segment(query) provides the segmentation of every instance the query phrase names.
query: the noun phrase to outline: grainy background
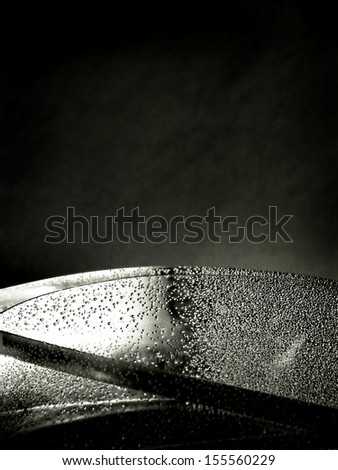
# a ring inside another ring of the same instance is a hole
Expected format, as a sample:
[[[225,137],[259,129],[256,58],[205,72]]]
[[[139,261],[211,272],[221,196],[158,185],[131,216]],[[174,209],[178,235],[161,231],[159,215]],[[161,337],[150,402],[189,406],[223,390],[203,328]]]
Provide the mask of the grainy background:
[[[213,1],[200,6],[187,3],[161,3],[160,7],[139,2],[137,9],[132,3],[109,11],[63,12],[30,12],[29,21],[23,13],[20,21],[4,22],[1,35],[1,107],[3,139],[1,169],[1,287],[74,272],[140,265],[204,265],[289,271],[338,278],[337,217],[337,103],[338,61],[335,17],[322,2],[314,8],[303,2],[240,1],[230,2]],[[143,244],[130,243],[51,245],[44,243],[46,218],[54,214],[65,215],[67,206],[75,206],[77,214],[102,216],[113,214],[121,206],[131,209],[138,206],[143,215],[160,214],[168,218],[178,214],[203,216],[212,205],[220,215],[237,215],[243,220],[254,214],[266,216],[269,205],[277,205],[280,214],[294,214],[287,228],[295,243],[213,244],[207,241],[197,245]]]

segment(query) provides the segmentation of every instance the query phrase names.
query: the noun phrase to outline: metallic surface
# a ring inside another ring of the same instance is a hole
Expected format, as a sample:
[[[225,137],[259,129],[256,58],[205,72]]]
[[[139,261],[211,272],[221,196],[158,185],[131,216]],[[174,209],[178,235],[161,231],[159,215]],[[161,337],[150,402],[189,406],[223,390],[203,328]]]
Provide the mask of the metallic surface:
[[[334,408],[338,408],[337,395],[337,307],[338,281],[283,273],[262,272],[220,268],[187,267],[159,268],[102,271],[47,280],[30,286],[3,289],[3,309],[14,304],[1,315],[1,330],[108,358],[123,358],[146,367],[164,368],[169,372],[213,381]],[[6,425],[2,427],[4,434],[24,432],[51,424],[66,422],[109,413],[120,412],[133,406],[146,408],[177,405],[159,396],[106,384],[21,362],[13,358],[2,356],[0,366],[4,385],[1,415]],[[32,293],[37,296],[28,300]],[[15,306],[16,299],[22,302]]]

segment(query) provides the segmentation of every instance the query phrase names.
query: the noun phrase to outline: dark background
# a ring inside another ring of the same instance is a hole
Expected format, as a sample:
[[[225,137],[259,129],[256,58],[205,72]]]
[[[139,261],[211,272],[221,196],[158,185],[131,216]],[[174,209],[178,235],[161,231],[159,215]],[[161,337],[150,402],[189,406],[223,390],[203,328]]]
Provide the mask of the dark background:
[[[127,266],[184,264],[239,267],[296,272],[338,278],[337,219],[337,97],[338,69],[336,17],[323,2],[313,7],[304,2],[241,1],[228,2],[215,1],[197,5],[192,3],[159,2],[160,6],[142,2],[101,10],[57,10],[20,12],[20,17],[3,18],[1,37],[1,112],[2,119],[1,200],[1,287],[63,274]],[[45,243],[45,220],[53,214],[66,215],[66,206],[74,206],[80,215],[113,215],[121,205],[130,210],[138,205],[143,215],[160,214],[168,218],[178,214],[205,215],[207,209],[214,206],[220,216],[238,215],[242,221],[254,214],[266,216],[269,205],[276,205],[280,214],[294,214],[287,228],[295,243],[215,244],[205,241],[197,245],[179,244],[69,244],[49,245]]]

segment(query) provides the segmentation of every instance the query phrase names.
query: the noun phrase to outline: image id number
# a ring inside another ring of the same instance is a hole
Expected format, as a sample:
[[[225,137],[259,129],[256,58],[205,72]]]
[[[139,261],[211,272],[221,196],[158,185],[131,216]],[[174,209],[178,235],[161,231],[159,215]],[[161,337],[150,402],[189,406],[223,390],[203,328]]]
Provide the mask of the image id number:
[[[262,454],[261,455],[255,454],[251,455],[251,454],[242,455],[230,454],[229,455],[225,454],[217,454],[213,455],[205,455],[205,465],[237,465],[250,466],[252,465],[257,466],[261,466],[272,465],[275,460],[275,456]]]

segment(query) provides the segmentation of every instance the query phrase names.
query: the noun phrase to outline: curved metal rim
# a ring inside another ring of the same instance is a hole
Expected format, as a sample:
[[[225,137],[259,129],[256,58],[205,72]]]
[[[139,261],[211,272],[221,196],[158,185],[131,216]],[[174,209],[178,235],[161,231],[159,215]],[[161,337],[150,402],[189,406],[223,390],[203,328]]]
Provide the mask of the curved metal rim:
[[[192,270],[195,275],[215,276],[221,274],[224,276],[237,276],[248,275],[262,278],[267,275],[278,277],[290,277],[296,279],[313,280],[315,279],[337,284],[337,280],[330,279],[304,274],[283,272],[279,271],[269,271],[240,268],[202,266],[174,265],[172,266],[145,266],[139,267],[117,268],[106,270],[91,271],[49,278],[4,288],[0,290],[0,313],[4,312],[14,306],[38,297],[55,292],[77,287],[95,284],[102,282],[131,278],[158,276],[183,275],[189,271],[189,276]]]

